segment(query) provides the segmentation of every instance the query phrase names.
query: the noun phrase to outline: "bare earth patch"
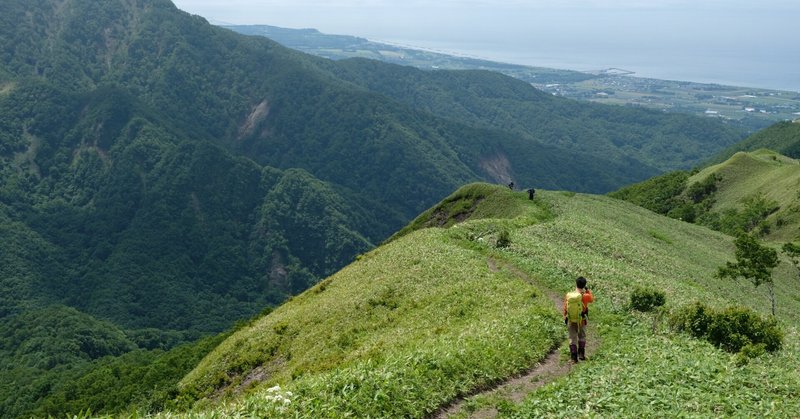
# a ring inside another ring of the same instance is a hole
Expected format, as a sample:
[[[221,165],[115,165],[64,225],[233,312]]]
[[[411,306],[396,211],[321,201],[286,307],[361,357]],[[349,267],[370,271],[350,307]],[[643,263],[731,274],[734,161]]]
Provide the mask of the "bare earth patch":
[[[483,158],[479,163],[480,166],[493,181],[505,184],[511,181],[513,178],[511,171],[511,164],[506,155],[501,153],[494,156]]]

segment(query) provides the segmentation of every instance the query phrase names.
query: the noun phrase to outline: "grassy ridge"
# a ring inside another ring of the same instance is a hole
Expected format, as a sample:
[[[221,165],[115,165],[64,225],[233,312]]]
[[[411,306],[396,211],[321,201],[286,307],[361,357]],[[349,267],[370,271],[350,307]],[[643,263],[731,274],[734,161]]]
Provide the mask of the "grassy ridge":
[[[713,279],[715,268],[733,257],[732,238],[710,230],[657,215],[633,205],[606,197],[557,192],[540,192],[535,203],[529,203],[525,194],[498,187],[471,185],[440,206],[458,205],[460,195],[468,206],[479,189],[510,203],[508,215],[523,207],[530,211],[514,218],[476,218],[446,229],[431,228],[414,231],[379,248],[311,290],[228,339],[183,380],[184,395],[192,398],[224,394],[232,395],[226,403],[203,402],[195,406],[193,416],[222,415],[377,416],[422,416],[461,392],[467,392],[523,367],[541,356],[564,335],[557,315],[545,298],[530,299],[531,293],[541,294],[513,273],[489,269],[486,256],[502,260],[553,289],[569,290],[576,275],[587,276],[598,300],[591,314],[603,343],[590,367],[540,389],[519,406],[478,398],[472,406],[491,405],[510,416],[559,416],[567,413],[636,416],[668,411],[696,414],[790,415],[796,411],[796,401],[780,401],[800,389],[797,331],[791,322],[800,305],[796,272],[785,262],[776,272],[779,320],[787,330],[785,350],[739,366],[736,358],[710,345],[667,331],[658,319],[631,313],[625,308],[633,286],[649,286],[667,293],[667,311],[698,300],[714,306],[745,305],[765,314],[769,311],[766,294],[748,284]],[[496,249],[495,238],[502,230],[510,231],[511,246]],[[238,397],[235,390],[257,375],[261,383]],[[546,212],[548,221],[536,221]],[[285,406],[279,397],[292,399]],[[762,379],[775,376],[780,382]]]
[[[767,221],[774,226],[767,238],[774,241],[791,241],[800,238],[798,231],[800,227],[800,161],[784,156],[772,151],[763,149],[747,153],[741,152],[736,154],[724,163],[709,167],[689,178],[689,183],[701,180],[714,173],[721,177],[715,197],[715,202],[711,209],[718,212],[741,207],[742,201],[747,198],[761,195],[769,201],[774,201],[780,207],[778,211],[768,217]]]
[[[532,286],[509,272],[492,270],[487,264],[486,249],[464,238],[459,230],[427,229],[412,233],[365,255],[361,259],[224,342],[182,381],[184,396],[189,398],[238,393],[257,377],[262,391],[222,409],[224,413],[245,412],[251,414],[274,413],[272,404],[264,402],[264,388],[277,384],[294,393],[291,412],[307,416],[341,414],[384,416],[419,416],[432,411],[449,399],[522,369],[547,353],[563,336],[552,303]]]
[[[503,188],[483,183],[474,183],[462,187],[433,207],[421,214],[405,227],[393,235],[389,240],[390,241],[422,228],[435,227],[450,227],[466,220],[489,219],[512,219],[525,216],[530,222],[545,221],[551,217],[550,213],[546,206],[540,205],[532,205],[520,194],[514,194]]]
[[[770,150],[761,149],[750,152],[740,152],[724,162],[693,173],[685,172],[673,172],[612,192],[609,196],[628,201],[669,217],[703,225],[735,236],[739,230],[760,234],[765,240],[777,242],[796,241],[800,238],[800,162]]]

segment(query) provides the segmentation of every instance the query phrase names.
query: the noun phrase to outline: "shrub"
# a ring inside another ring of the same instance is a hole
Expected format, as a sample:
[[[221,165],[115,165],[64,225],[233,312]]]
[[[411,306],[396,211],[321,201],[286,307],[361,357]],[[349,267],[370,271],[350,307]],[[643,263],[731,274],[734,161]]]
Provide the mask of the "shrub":
[[[748,354],[758,352],[751,349],[762,345],[766,351],[775,351],[781,348],[783,339],[783,334],[774,319],[765,320],[748,308],[738,307],[730,307],[719,310],[715,310],[699,303],[684,308],[673,315],[670,320],[672,327],[677,330],[686,332],[697,338],[704,338],[716,346],[733,353],[739,352],[748,347]]]
[[[648,312],[656,308],[664,305],[666,300],[665,294],[661,291],[638,287],[631,293],[630,300],[631,308],[643,312]]]
[[[499,248],[505,248],[509,246],[511,242],[510,238],[510,234],[508,230],[502,230],[499,234],[496,243],[496,247]]]

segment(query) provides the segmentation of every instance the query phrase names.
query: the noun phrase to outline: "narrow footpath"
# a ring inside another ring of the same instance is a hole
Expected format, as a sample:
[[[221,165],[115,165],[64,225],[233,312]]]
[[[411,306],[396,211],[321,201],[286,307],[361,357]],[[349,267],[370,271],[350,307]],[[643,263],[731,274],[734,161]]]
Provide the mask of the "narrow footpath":
[[[527,395],[540,387],[568,374],[574,365],[569,359],[561,359],[562,349],[568,345],[566,341],[554,348],[539,362],[522,374],[510,377],[490,388],[486,389],[454,399],[451,403],[443,407],[433,414],[430,418],[444,418],[461,414],[467,400],[473,397],[481,395],[507,400],[515,404],[521,403]],[[551,290],[532,280],[526,273],[511,265],[490,258],[487,263],[492,271],[498,271],[502,268],[506,269],[525,281],[534,285],[546,293],[553,302],[559,314],[563,309],[563,296]],[[590,324],[589,338],[587,344],[587,356],[591,357],[595,353],[599,343],[599,338],[594,327]],[[470,418],[495,418],[499,414],[495,408],[486,408],[466,415]]]

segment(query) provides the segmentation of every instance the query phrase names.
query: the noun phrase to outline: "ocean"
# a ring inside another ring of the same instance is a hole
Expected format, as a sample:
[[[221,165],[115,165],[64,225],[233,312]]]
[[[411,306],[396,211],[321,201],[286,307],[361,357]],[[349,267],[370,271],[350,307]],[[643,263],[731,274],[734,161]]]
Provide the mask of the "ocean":
[[[671,47],[662,45],[657,48],[645,41],[640,45],[628,44],[624,47],[599,49],[583,44],[550,42],[546,43],[484,42],[446,42],[415,39],[385,39],[388,43],[420,48],[443,53],[517,64],[551,68],[585,71],[618,68],[634,72],[634,76],[651,78],[771,89],[800,92],[800,49],[788,50],[770,50],[762,48],[687,48],[681,44]]]
[[[434,2],[419,0],[390,1],[386,0],[175,0],[179,7],[217,21],[241,24],[267,24],[290,28],[315,28],[324,33],[348,35],[526,65],[579,70],[621,68],[645,77],[800,91],[800,42],[796,29],[800,15],[800,0],[441,0]]]

